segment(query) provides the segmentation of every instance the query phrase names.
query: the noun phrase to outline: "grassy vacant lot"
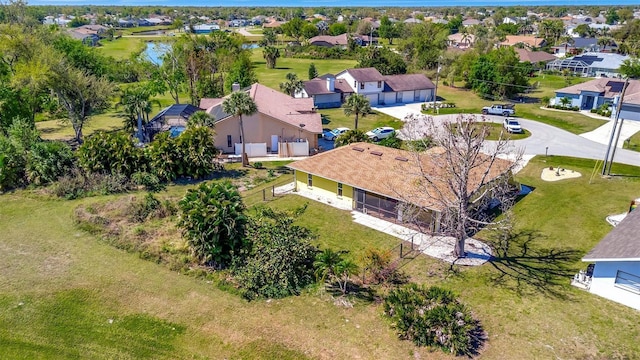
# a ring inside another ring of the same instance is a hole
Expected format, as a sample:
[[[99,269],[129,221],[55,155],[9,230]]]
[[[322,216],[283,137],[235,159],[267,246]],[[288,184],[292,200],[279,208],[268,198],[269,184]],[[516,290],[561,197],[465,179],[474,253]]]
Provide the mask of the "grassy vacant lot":
[[[142,39],[138,37],[120,37],[122,38],[115,39],[111,41],[102,40],[101,45],[98,49],[105,55],[114,57],[116,59],[126,59],[130,57],[132,53],[138,53],[144,50],[146,42]]]
[[[446,354],[430,353],[397,339],[381,316],[381,306],[359,300],[353,308],[336,307],[329,295],[315,288],[301,296],[280,300],[247,302],[202,280],[171,272],[162,266],[111,247],[74,227],[71,214],[78,205],[106,201],[115,197],[102,197],[73,201],[49,199],[37,193],[22,191],[3,195],[0,204],[0,248],[4,257],[0,272],[0,345],[5,358],[119,358],[188,359],[213,358],[246,359],[286,359],[419,358],[450,359]],[[488,359],[511,359],[568,358],[591,359],[636,358],[640,352],[640,329],[635,311],[568,286],[571,274],[584,266],[578,259],[611,230],[603,218],[608,214],[621,212],[640,191],[640,180],[621,178],[588,180],[593,161],[553,157],[535,159],[518,175],[520,181],[536,189],[515,206],[516,228],[508,251],[499,253],[493,262],[480,267],[449,269],[448,265],[421,255],[403,266],[415,281],[453,288],[481,321],[490,338],[481,357]],[[300,223],[318,232],[318,245],[350,250],[356,260],[366,247],[392,248],[399,240],[352,223],[349,214],[311,201]],[[540,181],[540,169],[552,165],[580,171],[584,177],[555,183]],[[278,208],[292,208],[307,201],[291,194],[268,204]],[[171,195],[185,189],[177,185],[168,190]],[[621,167],[616,170],[638,172],[638,168]],[[480,233],[479,237],[491,240],[491,233]]]
[[[254,63],[258,81],[262,84],[275,89],[279,89],[279,84],[285,81],[287,73],[296,73],[298,77],[303,80],[308,80],[308,69],[310,64],[314,63],[319,74],[331,73],[335,74],[345,69],[355,67],[356,60],[318,60],[278,57],[275,69],[267,69],[265,61],[263,57],[262,49],[254,49],[252,55],[252,59]]]

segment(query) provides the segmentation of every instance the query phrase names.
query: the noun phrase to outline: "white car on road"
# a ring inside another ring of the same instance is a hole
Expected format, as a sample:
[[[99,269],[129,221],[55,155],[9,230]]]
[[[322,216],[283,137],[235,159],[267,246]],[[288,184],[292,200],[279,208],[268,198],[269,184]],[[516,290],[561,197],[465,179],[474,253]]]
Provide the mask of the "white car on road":
[[[503,122],[503,127],[510,133],[523,133],[524,131],[521,125],[516,119],[512,118],[505,118]]]

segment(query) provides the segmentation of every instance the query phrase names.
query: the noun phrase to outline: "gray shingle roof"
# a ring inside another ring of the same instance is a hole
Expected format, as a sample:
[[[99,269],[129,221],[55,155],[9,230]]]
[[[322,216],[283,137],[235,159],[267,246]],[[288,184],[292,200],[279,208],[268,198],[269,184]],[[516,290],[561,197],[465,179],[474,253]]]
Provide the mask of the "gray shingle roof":
[[[345,70],[357,81],[360,82],[366,82],[383,81],[385,80],[384,76],[375,68],[372,67],[368,68],[354,68]]]
[[[392,91],[396,92],[403,91],[407,91],[429,89],[435,89],[435,86],[432,81],[422,74],[402,74],[398,75],[390,75],[384,77],[385,85],[385,91],[387,91],[387,87]]]
[[[640,261],[640,210],[636,210],[631,212],[608,234],[581,260],[585,261],[611,261],[634,260]]]

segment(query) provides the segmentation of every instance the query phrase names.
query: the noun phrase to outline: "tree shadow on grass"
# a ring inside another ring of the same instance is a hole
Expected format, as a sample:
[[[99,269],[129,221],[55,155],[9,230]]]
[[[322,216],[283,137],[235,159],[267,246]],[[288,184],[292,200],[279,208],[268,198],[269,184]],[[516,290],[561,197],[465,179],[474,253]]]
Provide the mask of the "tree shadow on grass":
[[[374,289],[368,286],[365,286],[349,281],[347,285],[347,291],[344,295],[336,283],[329,284],[329,283],[326,284],[325,289],[329,294],[335,298],[345,297],[349,299],[366,303],[372,303],[377,301],[378,297]]]
[[[563,248],[545,248],[539,247],[536,241],[542,239],[543,235],[534,230],[523,230],[504,237],[502,241],[493,242],[496,255],[488,262],[498,271],[490,273],[489,278],[495,285],[510,289],[520,294],[538,294],[565,299],[567,298],[566,286],[576,271],[571,267],[581,258],[581,252],[573,249]]]

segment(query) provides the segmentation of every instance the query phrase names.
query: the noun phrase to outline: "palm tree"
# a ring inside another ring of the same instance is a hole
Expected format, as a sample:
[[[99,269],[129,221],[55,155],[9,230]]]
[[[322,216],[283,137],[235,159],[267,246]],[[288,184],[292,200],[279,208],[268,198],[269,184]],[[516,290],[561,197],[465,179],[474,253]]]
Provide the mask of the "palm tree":
[[[335,139],[334,146],[335,148],[346,145],[354,143],[363,142],[370,142],[371,140],[364,131],[355,129],[347,131],[340,135]]]
[[[275,68],[276,64],[277,58],[280,57],[280,53],[278,48],[273,46],[267,46],[263,48],[263,56],[266,61],[266,68],[271,69]]]
[[[560,102],[564,109],[565,108],[569,105],[569,104],[571,101],[572,100],[567,97],[564,97],[560,99]]]
[[[257,106],[248,93],[244,91],[236,91],[231,94],[222,104],[223,111],[228,114],[239,117],[242,152],[242,162],[243,166],[248,166],[249,164],[246,154],[246,141],[244,133],[243,119],[243,115],[250,115],[255,114],[258,110]]]
[[[353,94],[347,98],[345,102],[342,107],[346,116],[350,115],[355,114],[354,125],[354,129],[358,129],[358,123],[359,115],[365,116],[371,111],[371,107],[368,98],[363,95],[357,94]]]
[[[640,60],[637,58],[632,58],[630,59],[624,60],[620,66],[619,71],[624,77],[633,79],[640,78]]]
[[[599,38],[598,37],[597,44],[602,46],[602,50],[600,51],[604,52],[606,49],[606,47],[612,44],[613,44],[613,40],[611,37],[605,36],[603,36]]]
[[[116,105],[117,108],[122,107],[127,117],[125,121],[125,129],[131,131],[135,128],[137,128],[137,136],[140,141],[143,141],[143,125],[148,122],[149,114],[152,111],[154,103],[160,106],[160,102],[155,99],[151,99],[152,91],[148,88],[144,86],[131,86],[121,90],[120,100]]]
[[[331,249],[325,249],[325,250],[317,254],[316,259],[313,264],[313,265],[316,270],[316,278],[323,282],[327,279],[335,275],[335,270],[338,263],[342,260],[340,251],[339,253]]]
[[[190,116],[188,120],[188,127],[201,126],[205,126],[213,128],[215,125],[215,118],[211,116],[211,115],[204,111],[197,111]]]
[[[280,90],[288,94],[292,97],[295,97],[295,93],[300,91],[304,89],[304,81],[298,78],[295,73],[287,73],[285,82],[279,84]]]

